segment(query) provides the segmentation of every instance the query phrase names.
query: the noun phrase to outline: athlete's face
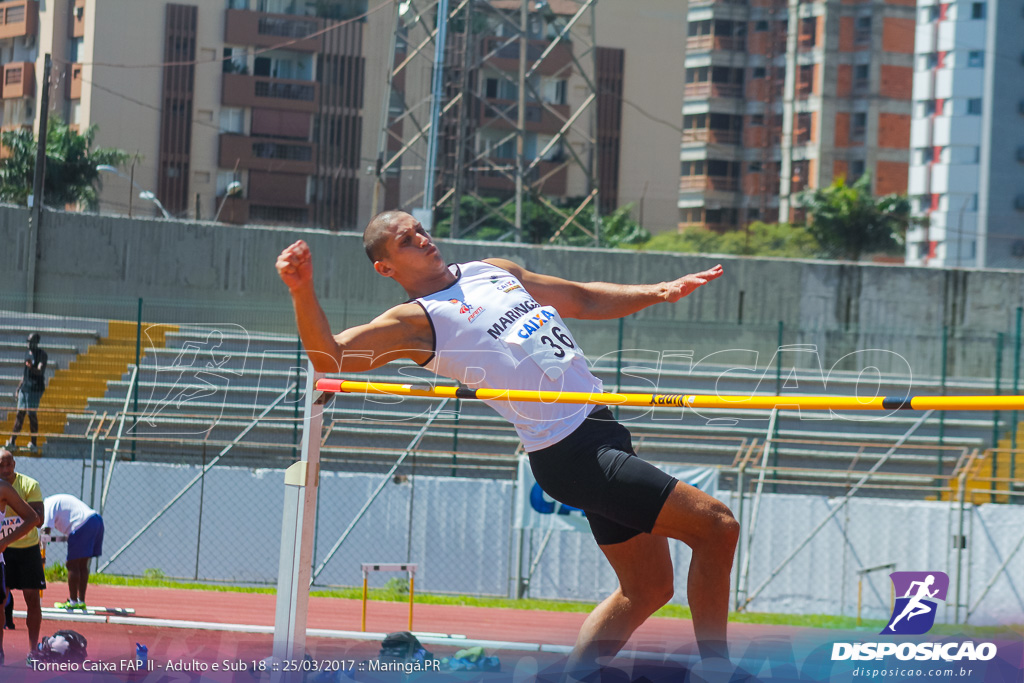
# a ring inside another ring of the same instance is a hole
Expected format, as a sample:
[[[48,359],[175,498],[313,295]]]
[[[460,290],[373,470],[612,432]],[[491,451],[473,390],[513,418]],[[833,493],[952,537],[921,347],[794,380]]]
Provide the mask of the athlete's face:
[[[13,483],[15,476],[15,459],[11,453],[5,449],[0,449],[0,478],[9,483]]]
[[[432,274],[436,271],[445,270],[445,265],[438,249],[420,222],[409,214],[405,214],[392,225],[386,247],[386,256],[378,262],[385,270],[377,269],[390,277],[389,271],[397,272],[400,276],[415,276],[419,274]]]

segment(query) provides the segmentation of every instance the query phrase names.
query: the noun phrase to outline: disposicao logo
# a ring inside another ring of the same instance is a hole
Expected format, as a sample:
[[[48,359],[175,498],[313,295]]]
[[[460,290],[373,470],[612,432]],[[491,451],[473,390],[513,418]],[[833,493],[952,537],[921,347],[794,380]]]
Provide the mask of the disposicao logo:
[[[938,571],[921,572],[893,572],[890,576],[896,597],[890,619],[879,635],[899,635],[908,636],[925,634],[933,627],[939,603],[945,602],[949,586],[949,578],[945,573]],[[893,655],[900,660],[986,661],[995,657],[998,648],[992,643],[941,642],[903,643],[889,642],[834,643],[831,660],[879,660]]]
[[[949,585],[949,578],[945,573],[937,571],[928,572],[893,572],[890,577],[894,587],[896,597],[893,611],[888,624],[880,634],[918,635],[926,633],[933,627],[938,604],[945,601]]]

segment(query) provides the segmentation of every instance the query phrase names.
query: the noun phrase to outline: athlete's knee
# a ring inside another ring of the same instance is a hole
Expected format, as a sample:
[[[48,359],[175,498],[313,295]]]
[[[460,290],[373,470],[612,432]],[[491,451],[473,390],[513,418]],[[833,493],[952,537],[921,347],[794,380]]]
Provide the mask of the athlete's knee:
[[[729,507],[720,501],[714,500],[707,522],[708,540],[714,545],[730,552],[735,546],[739,538],[740,526]]]
[[[674,578],[670,572],[667,576],[659,572],[650,577],[628,596],[631,601],[641,607],[644,612],[651,614],[670,602],[674,595]]]

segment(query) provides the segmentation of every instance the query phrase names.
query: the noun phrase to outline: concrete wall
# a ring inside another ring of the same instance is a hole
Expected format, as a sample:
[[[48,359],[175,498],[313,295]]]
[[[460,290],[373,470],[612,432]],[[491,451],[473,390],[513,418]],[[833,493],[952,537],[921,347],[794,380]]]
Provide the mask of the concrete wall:
[[[833,345],[833,359],[858,348],[892,348],[907,357],[916,374],[935,374],[942,326],[949,326],[957,343],[951,347],[951,374],[991,376],[996,332],[1012,333],[1016,307],[1024,305],[1024,272],[925,268],[884,265],[543,247],[441,240],[440,244],[449,262],[497,256],[514,259],[532,270],[580,281],[657,282],[723,263],[726,275],[680,303],[650,308],[626,320],[622,348],[683,349],[710,335],[723,348],[760,348],[772,353],[777,345],[777,321],[785,321],[785,343]],[[41,230],[35,292],[38,313],[134,319],[138,296],[145,300],[144,320],[158,322],[213,322],[242,324],[257,330],[295,332],[290,300],[273,267],[279,250],[301,237],[313,247],[316,288],[335,329],[361,323],[407,297],[395,284],[374,274],[362,250],[360,236],[315,230],[251,227],[46,212]],[[0,309],[24,310],[26,286],[27,210],[0,207],[0,243],[10,245]],[[590,356],[619,348],[616,323],[577,322],[573,325]],[[1012,341],[1008,335],[1003,373],[1010,373]]]

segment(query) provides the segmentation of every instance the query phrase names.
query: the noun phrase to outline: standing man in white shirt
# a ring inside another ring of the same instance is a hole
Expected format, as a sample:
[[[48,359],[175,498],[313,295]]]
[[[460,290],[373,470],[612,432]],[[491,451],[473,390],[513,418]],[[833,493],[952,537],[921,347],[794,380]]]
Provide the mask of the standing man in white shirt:
[[[76,497],[68,494],[55,494],[44,499],[44,529],[54,529],[68,537],[68,548],[66,565],[68,573],[69,598],[67,602],[54,605],[68,609],[86,609],[85,597],[89,576],[89,563],[92,558],[101,556],[104,531],[104,525],[102,516]]]

